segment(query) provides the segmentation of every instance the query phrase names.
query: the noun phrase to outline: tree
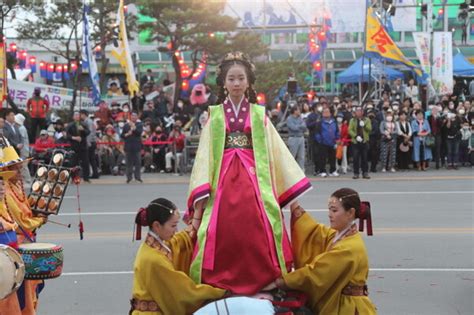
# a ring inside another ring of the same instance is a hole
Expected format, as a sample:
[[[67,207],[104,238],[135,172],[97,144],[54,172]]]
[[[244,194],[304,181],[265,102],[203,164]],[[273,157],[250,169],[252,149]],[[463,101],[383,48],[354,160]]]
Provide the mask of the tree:
[[[0,3],[0,41],[3,41],[4,33],[4,28],[5,22],[10,16],[13,20],[17,10],[28,7],[32,4],[32,0],[5,0]],[[17,62],[16,56],[7,53],[6,67],[10,72],[12,78],[16,80],[16,75],[14,69]],[[7,95],[7,100],[8,104],[12,107],[15,112],[19,112],[19,108],[17,106],[10,97],[11,96]]]
[[[73,61],[78,65],[80,64],[81,46],[81,37],[79,33],[79,27],[82,22],[82,2],[74,0],[57,1],[50,5],[46,5],[40,2],[35,2],[32,9],[35,19],[27,19],[17,27],[18,36],[20,39],[27,40],[39,46],[44,48],[52,54],[62,57],[67,61],[69,70]],[[75,105],[77,90],[79,89],[78,84],[81,71],[79,66],[72,79],[73,89],[73,99],[70,108],[72,114]]]
[[[95,0],[91,5],[90,21],[92,25],[91,36],[91,41],[96,43],[94,48],[99,46],[102,53],[100,59],[100,84],[101,88],[105,87],[106,74],[109,61],[105,54],[106,46],[112,42],[115,24],[115,14],[118,9],[118,0]],[[128,37],[130,39],[134,39],[129,35],[136,30],[136,16],[129,15],[126,20]]]
[[[237,49],[242,50],[246,48],[245,52],[252,56],[257,56],[266,52],[266,47],[261,42],[258,35],[249,33],[236,34],[237,21],[229,16],[221,15],[225,5],[225,1],[203,1],[191,0],[169,1],[139,0],[140,13],[155,20],[138,25],[140,30],[149,32],[149,40],[159,43],[158,50],[170,54],[175,75],[176,89],[174,103],[179,98],[183,80],[190,80],[197,69],[200,62],[204,62],[203,55],[207,55],[206,64],[213,64],[228,51]],[[175,53],[179,51],[186,51],[191,52],[192,66],[188,77],[182,77],[180,70],[179,60]],[[247,41],[253,45],[243,45]]]
[[[309,62],[299,62],[295,61],[291,58],[281,61],[276,61],[265,63],[256,63],[256,82],[255,89],[259,92],[265,93],[267,102],[269,103],[277,97],[281,87],[285,85],[288,79],[288,73],[294,73],[298,83],[303,90],[308,90],[311,83],[307,81],[308,76],[311,77],[311,67]]]

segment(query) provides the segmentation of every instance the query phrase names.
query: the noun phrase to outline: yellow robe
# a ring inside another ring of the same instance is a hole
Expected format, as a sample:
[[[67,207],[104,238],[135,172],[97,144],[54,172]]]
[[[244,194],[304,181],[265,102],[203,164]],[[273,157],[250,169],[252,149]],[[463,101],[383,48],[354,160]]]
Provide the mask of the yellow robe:
[[[163,252],[146,244],[146,242],[142,243],[138,251],[134,265],[133,298],[140,300],[155,301],[161,310],[161,312],[146,312],[134,311],[132,315],[182,315],[191,314],[202,306],[206,301],[223,298],[225,291],[208,285],[196,284],[187,276],[193,248],[193,243],[187,232],[180,232],[174,236],[172,240],[168,243],[172,252],[172,257],[171,259]]]
[[[308,295],[309,306],[315,314],[336,314],[351,315],[357,313],[366,315],[376,314],[376,308],[367,296],[346,296],[341,293],[344,287],[349,284],[357,286],[362,286],[366,284],[369,270],[368,259],[364,242],[359,233],[344,238],[335,243],[333,247],[329,247],[337,232],[317,222],[306,213],[292,224],[292,241],[296,270],[283,276],[286,285],[292,289],[303,291]]]

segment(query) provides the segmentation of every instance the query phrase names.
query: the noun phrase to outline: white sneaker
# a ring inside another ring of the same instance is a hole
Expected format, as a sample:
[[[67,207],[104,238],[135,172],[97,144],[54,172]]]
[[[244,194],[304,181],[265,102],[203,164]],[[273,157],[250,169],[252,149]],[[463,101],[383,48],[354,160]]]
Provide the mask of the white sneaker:
[[[386,169],[384,167],[381,172],[385,173],[386,171]]]
[[[339,173],[337,171],[333,171],[335,172],[329,174],[329,176],[334,177],[338,177],[339,175]]]
[[[324,178],[328,176],[329,175],[325,172],[323,172],[319,174],[319,176]]]
[[[395,173],[397,171],[393,168],[392,167],[390,171],[393,173]]]

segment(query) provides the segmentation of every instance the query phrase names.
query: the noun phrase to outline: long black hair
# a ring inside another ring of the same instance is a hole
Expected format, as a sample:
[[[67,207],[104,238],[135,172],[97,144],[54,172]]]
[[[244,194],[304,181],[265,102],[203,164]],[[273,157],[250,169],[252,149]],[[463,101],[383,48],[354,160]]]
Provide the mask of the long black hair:
[[[257,103],[257,96],[256,92],[253,87],[254,83],[255,85],[256,77],[254,71],[254,67],[250,61],[247,56],[240,52],[234,52],[232,53],[228,53],[218,67],[218,73],[217,77],[216,82],[219,87],[217,104],[220,104],[226,99],[227,95],[225,88],[225,80],[228,72],[231,67],[235,65],[239,65],[244,67],[246,73],[249,86],[245,94],[246,97],[250,103]]]

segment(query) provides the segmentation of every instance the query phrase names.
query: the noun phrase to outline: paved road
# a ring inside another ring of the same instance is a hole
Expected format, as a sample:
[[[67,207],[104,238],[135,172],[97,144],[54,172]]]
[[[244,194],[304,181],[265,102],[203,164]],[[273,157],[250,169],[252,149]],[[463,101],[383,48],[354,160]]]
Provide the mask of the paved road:
[[[474,252],[473,248],[474,232],[473,210],[474,178],[472,171],[465,169],[461,172],[433,171],[422,173],[415,172],[378,175],[371,180],[353,180],[348,176],[335,179],[313,179],[314,189],[302,198],[302,205],[311,211],[311,215],[324,223],[328,222],[326,209],[328,196],[337,188],[350,187],[359,191],[364,199],[372,203],[375,236],[365,238],[368,249],[371,268],[369,282],[370,296],[379,309],[379,314],[474,314]],[[64,246],[65,261],[64,274],[58,279],[48,280],[40,299],[39,314],[55,315],[72,314],[124,314],[128,313],[132,279],[131,272],[134,258],[139,242],[132,242],[132,230],[133,214],[137,209],[156,197],[166,197],[176,202],[180,208],[184,209],[188,178],[162,175],[147,176],[144,184],[122,184],[123,178],[110,177],[99,180],[94,184],[81,186],[81,202],[85,227],[85,239],[80,242],[76,228],[69,230],[51,223],[40,230],[38,241],[58,243]],[[52,219],[77,225],[75,192],[72,186],[68,191],[60,215]]]

